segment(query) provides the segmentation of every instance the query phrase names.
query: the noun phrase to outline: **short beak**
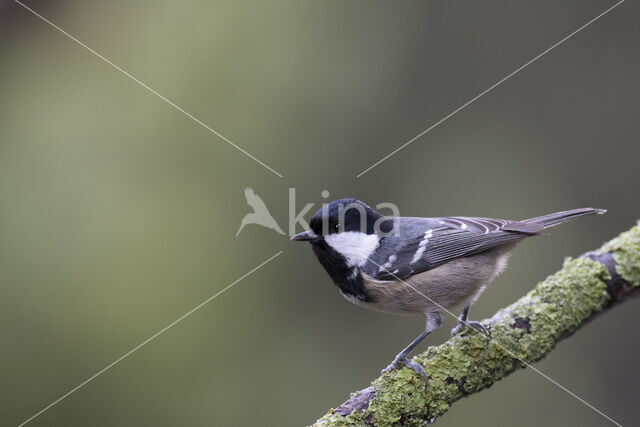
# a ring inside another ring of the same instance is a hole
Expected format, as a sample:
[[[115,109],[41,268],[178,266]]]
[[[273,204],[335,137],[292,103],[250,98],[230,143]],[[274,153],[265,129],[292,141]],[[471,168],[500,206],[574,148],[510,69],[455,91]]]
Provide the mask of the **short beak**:
[[[306,231],[297,234],[291,237],[291,240],[298,241],[310,241],[315,239],[316,235],[311,231]]]

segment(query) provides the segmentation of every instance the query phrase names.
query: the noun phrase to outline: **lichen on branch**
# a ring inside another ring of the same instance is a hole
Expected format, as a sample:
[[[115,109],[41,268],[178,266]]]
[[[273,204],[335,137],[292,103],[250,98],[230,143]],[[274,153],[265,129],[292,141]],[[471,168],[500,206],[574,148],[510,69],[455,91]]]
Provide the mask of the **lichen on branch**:
[[[413,360],[423,365],[429,376],[428,386],[425,391],[424,379],[407,367],[378,377],[367,389],[354,393],[350,399],[317,421],[318,426],[415,426],[434,421],[445,413],[454,402],[467,395],[481,391],[507,375],[546,356],[560,340],[565,339],[594,317],[633,295],[640,289],[640,224],[605,244],[599,249],[575,259],[566,259],[561,270],[550,276],[517,301],[482,322],[487,329],[491,339],[471,328],[440,345],[430,347],[424,352]]]

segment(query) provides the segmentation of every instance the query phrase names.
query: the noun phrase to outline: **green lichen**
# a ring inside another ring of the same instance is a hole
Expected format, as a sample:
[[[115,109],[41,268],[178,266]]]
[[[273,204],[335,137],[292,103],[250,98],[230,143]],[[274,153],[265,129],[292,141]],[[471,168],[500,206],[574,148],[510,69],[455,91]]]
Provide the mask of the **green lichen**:
[[[514,313],[521,317],[526,315],[530,322],[530,332],[522,337],[519,342],[521,352],[527,362],[537,361],[550,351],[561,336],[571,333],[586,319],[593,313],[600,310],[610,297],[606,290],[605,280],[609,278],[608,270],[603,265],[588,258],[566,259],[562,269],[542,282],[525,297],[526,304],[514,304],[509,312]]]
[[[621,234],[604,245],[599,252],[611,252],[616,262],[616,272],[630,284],[634,286],[640,286],[640,222],[628,231]]]
[[[375,380],[372,385],[376,391],[367,408],[360,413],[356,411],[345,417],[332,411],[318,421],[318,425],[342,426],[416,426],[431,422],[444,414],[455,401],[468,394],[483,390],[515,370],[542,359],[560,339],[571,334],[594,313],[600,311],[610,299],[605,282],[610,276],[605,265],[586,257],[566,259],[562,269],[541,282],[525,296],[484,322],[490,333],[491,340],[471,328],[440,345],[431,347],[414,359],[425,367],[430,378],[426,391],[423,378],[408,368],[390,372]],[[618,273],[635,286],[640,285],[640,228],[635,227],[605,245],[600,251],[612,253],[618,265]]]

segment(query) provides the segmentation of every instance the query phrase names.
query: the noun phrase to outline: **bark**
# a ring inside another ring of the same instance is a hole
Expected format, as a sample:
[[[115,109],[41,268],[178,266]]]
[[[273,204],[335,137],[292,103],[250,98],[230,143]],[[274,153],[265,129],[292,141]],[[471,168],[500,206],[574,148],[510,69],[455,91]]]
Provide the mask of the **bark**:
[[[499,311],[492,317],[483,321],[491,339],[471,328],[438,346],[432,346],[412,360],[423,365],[430,378],[426,390],[423,378],[408,367],[385,374],[373,381],[370,387],[352,394],[351,398],[316,422],[316,426],[361,426],[422,425],[433,422],[444,414],[455,401],[483,390],[502,378],[545,357],[559,341],[565,339],[596,317],[622,302],[640,294],[640,223],[601,247],[576,259],[566,259],[561,270],[550,276],[513,304]]]

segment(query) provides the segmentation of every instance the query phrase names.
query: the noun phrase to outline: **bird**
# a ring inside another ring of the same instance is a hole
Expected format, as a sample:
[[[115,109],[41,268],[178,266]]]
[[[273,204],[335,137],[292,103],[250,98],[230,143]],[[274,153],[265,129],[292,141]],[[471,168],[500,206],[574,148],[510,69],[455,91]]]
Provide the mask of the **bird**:
[[[248,204],[253,208],[254,212],[248,214],[243,217],[241,224],[236,234],[236,238],[243,228],[248,224],[255,224],[263,226],[267,228],[272,229],[281,234],[285,234],[271,215],[264,202],[259,196],[255,194],[252,188],[248,187],[245,190],[245,197]]]
[[[385,312],[405,314],[422,314],[426,316],[425,330],[398,354],[382,373],[407,366],[422,376],[428,384],[428,375],[421,365],[406,358],[424,338],[442,325],[442,313],[460,309],[457,325],[451,330],[451,337],[470,326],[486,334],[486,330],[480,322],[468,320],[470,307],[477,300],[488,284],[506,268],[511,250],[523,239],[541,234],[542,230],[585,215],[606,213],[605,209],[583,208],[553,213],[520,221],[477,217],[386,217],[361,201],[353,198],[333,200],[318,210],[310,220],[308,230],[292,236],[291,240],[309,242],[316,257],[346,299],[359,306]]]

